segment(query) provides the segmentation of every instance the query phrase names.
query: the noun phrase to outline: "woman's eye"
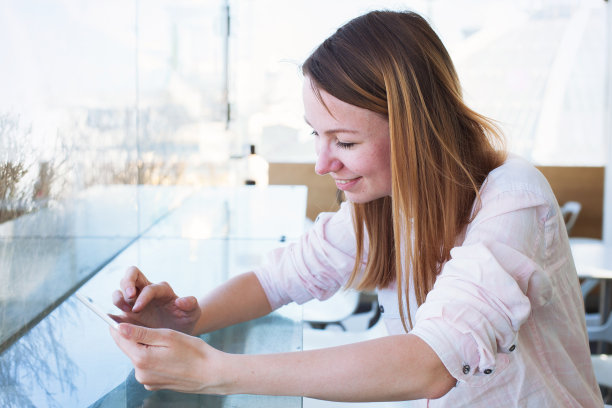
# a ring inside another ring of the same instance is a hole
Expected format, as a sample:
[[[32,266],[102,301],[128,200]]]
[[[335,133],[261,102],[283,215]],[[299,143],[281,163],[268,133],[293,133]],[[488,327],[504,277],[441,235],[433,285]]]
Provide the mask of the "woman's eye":
[[[338,147],[344,149],[349,149],[354,146],[354,143],[346,143],[338,141],[336,143],[337,148]]]

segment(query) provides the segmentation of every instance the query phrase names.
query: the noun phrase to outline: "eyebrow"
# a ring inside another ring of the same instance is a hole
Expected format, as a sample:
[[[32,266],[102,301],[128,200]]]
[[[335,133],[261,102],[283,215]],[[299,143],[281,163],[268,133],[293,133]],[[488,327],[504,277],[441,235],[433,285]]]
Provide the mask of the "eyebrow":
[[[337,128],[339,129],[334,129],[328,130],[323,133],[327,134],[346,133],[356,134],[359,133],[357,130],[346,129],[342,128]],[[308,120],[304,116],[304,121],[311,127],[313,127]]]

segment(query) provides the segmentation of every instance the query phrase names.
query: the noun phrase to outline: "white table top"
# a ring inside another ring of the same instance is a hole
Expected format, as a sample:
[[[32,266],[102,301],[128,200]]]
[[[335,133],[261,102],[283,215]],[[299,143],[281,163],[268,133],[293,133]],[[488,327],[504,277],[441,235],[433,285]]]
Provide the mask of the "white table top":
[[[589,238],[570,238],[570,245],[579,277],[584,278],[607,279],[612,279],[612,245],[607,247],[602,240]]]

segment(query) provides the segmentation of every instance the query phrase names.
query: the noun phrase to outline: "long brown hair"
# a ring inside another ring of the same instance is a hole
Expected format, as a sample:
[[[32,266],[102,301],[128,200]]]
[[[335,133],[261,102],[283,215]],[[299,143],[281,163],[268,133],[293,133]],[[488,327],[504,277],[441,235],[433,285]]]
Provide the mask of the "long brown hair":
[[[468,108],[463,100],[459,81],[449,54],[434,31],[422,17],[412,12],[374,11],[351,20],[320,45],[302,65],[303,74],[311,79],[317,89],[322,90],[347,103],[386,115],[389,121],[391,152],[392,196],[361,204],[353,203],[354,225],[357,241],[357,254],[354,268],[348,284],[362,290],[386,287],[396,281],[401,318],[406,330],[413,325],[409,313],[405,317],[402,305],[409,295],[409,284],[404,272],[412,274],[417,304],[422,304],[466,225],[471,220],[473,207],[479,197],[479,189],[490,171],[499,166],[506,159],[501,134],[491,121]],[[364,261],[365,228],[369,239],[368,257]]]

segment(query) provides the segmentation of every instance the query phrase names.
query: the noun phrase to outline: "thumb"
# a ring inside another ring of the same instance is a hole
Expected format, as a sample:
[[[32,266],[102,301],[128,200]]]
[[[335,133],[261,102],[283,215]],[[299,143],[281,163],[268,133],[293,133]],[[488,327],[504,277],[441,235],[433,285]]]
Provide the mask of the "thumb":
[[[198,307],[199,307],[197,299],[193,296],[187,296],[189,297],[184,297],[176,299],[175,303],[177,307],[181,310],[185,312],[190,312],[194,310]]]
[[[163,337],[159,329],[153,329],[127,323],[119,323],[119,331],[121,335],[125,338],[140,344],[155,346],[159,346],[165,344],[163,341]]]

